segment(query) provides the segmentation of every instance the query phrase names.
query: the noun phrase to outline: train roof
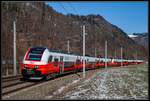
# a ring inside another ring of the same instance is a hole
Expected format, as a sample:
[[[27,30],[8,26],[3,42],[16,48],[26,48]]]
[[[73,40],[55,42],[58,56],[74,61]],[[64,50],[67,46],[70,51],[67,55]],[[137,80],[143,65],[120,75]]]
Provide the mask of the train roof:
[[[70,55],[77,55],[77,56],[79,55],[72,52],[68,53],[67,51],[59,50],[52,49],[48,49],[50,53],[51,52],[63,54]]]
[[[31,47],[31,49],[46,49],[47,47],[35,46],[36,47]]]
[[[43,46],[36,46],[31,48],[31,51],[33,49],[41,50],[44,51],[45,49],[48,49],[49,52],[56,53],[56,54],[62,54],[62,55],[79,56],[79,57],[82,57],[82,55],[79,55],[71,52],[71,53],[68,53],[67,51],[63,51],[63,50],[49,49],[48,47],[43,47]],[[98,59],[99,57],[89,56],[89,55],[86,55],[85,58],[97,58]],[[121,61],[121,59],[114,59],[114,60],[118,61],[118,62]],[[105,58],[100,58],[101,60],[105,60]],[[128,60],[128,61],[135,61],[135,60],[132,60],[130,59],[130,60]],[[123,59],[123,61],[127,61],[126,59]],[[143,60],[138,60],[138,61],[143,61]],[[108,60],[109,58],[107,58]],[[113,58],[112,58],[113,59]]]

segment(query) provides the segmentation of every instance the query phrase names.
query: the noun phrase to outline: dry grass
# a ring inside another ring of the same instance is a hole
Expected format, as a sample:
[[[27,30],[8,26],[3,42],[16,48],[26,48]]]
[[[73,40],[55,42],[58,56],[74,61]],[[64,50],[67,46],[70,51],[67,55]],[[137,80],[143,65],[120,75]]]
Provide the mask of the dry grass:
[[[74,90],[72,91],[67,92],[65,97],[63,98],[66,99],[148,99],[148,65],[146,64],[138,64],[140,65],[135,65],[127,66],[123,68],[114,68],[112,69],[110,68],[106,70],[104,70],[100,72],[88,81],[84,82],[81,83],[80,86],[76,86]]]

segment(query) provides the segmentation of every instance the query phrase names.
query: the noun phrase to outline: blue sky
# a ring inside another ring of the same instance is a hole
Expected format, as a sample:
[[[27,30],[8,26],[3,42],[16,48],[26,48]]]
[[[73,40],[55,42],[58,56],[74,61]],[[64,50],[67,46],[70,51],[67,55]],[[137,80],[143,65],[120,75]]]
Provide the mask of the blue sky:
[[[110,2],[106,1],[100,2],[101,1],[94,2],[90,1],[82,2],[84,1],[77,2],[73,1],[63,2],[54,2],[50,1],[52,2],[45,2],[52,7],[57,11],[64,14],[70,13],[75,14],[81,15],[98,14],[104,17],[106,20],[122,29],[122,30],[128,34],[137,33],[148,32],[148,3],[147,1],[131,2]]]

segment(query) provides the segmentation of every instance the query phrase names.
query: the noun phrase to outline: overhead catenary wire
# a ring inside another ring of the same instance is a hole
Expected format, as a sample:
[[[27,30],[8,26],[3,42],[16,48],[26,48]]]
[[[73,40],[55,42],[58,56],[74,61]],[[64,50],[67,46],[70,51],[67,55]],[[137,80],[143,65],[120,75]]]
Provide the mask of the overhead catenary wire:
[[[67,45],[68,53],[70,53],[70,40],[68,39],[67,41]],[[69,13],[66,8],[65,8],[63,4],[59,3],[62,8],[63,8],[67,15]]]
[[[62,3],[59,3],[62,8],[63,8],[66,13],[66,14],[70,14],[69,13]]]
[[[75,9],[71,3],[68,3],[74,12],[78,14],[77,10]]]
[[[59,3],[62,8],[63,8],[65,12],[69,14],[68,10],[66,9],[62,3]],[[72,9],[74,11],[77,13],[76,9],[75,9],[71,3],[68,3],[69,5]],[[67,42],[68,44],[68,53],[70,53],[69,44],[69,42]],[[69,41],[69,40],[68,39],[68,41]]]

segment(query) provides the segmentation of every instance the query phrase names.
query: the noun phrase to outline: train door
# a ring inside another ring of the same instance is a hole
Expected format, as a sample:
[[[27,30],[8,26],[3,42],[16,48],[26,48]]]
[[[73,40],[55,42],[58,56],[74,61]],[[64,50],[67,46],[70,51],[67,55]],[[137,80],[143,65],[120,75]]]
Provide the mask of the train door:
[[[54,57],[50,55],[48,59],[48,67],[50,68],[46,68],[49,70],[47,70],[50,74],[52,67],[51,69],[51,65],[53,58]]]
[[[59,68],[60,66],[59,73],[62,74],[63,72],[63,56],[60,56],[60,63]]]
[[[81,62],[80,59],[76,59],[76,63],[75,66],[77,67],[75,67],[78,72],[80,69]]]
[[[56,57],[54,59],[54,66],[55,68],[58,67],[59,63],[59,59],[60,58]]]
[[[52,56],[49,56],[48,63],[51,63],[53,58]]]
[[[54,68],[54,72],[57,73],[59,73],[59,63],[60,65],[59,61],[59,57],[57,55],[56,57],[55,55],[53,64]]]

